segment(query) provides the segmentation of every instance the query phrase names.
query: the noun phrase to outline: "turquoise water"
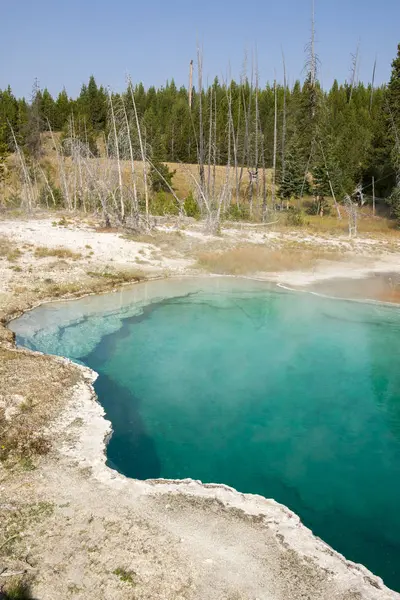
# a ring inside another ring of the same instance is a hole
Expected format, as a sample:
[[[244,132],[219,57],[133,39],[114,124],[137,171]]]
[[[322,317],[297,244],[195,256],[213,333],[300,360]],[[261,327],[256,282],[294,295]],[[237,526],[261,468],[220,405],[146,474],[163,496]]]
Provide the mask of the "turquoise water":
[[[212,279],[147,283],[121,293],[42,306],[12,324],[20,344],[47,352],[61,354],[85,363],[100,374],[94,387],[115,429],[107,450],[109,464],[128,476],[138,478],[193,478],[208,482],[223,482],[240,490],[271,497],[291,508],[313,532],[351,560],[363,563],[390,586],[400,591],[400,310],[380,305],[332,300],[305,294],[291,294],[261,283],[226,279]]]

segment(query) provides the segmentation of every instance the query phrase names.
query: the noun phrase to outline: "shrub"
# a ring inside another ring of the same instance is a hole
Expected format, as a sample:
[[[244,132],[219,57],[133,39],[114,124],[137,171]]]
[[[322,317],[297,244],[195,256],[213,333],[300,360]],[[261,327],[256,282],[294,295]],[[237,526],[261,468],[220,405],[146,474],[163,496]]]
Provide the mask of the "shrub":
[[[291,208],[293,209],[290,209],[287,215],[286,220],[287,225],[291,226],[298,227],[304,226],[305,222],[304,215],[302,211],[300,209],[296,208]]]
[[[61,189],[51,183],[50,184],[50,190],[48,186],[44,186],[40,191],[39,198],[39,203],[43,206],[57,208],[64,206],[64,197],[62,193]]]
[[[179,209],[176,201],[173,195],[164,191],[159,191],[151,198],[150,205],[150,210],[153,215],[179,215]]]
[[[134,584],[134,579],[135,573],[132,571],[127,570],[119,567],[114,570],[113,573],[114,574],[119,577],[121,581],[132,584]]]
[[[392,192],[387,201],[390,207],[391,215],[395,218],[400,222],[400,189],[399,187],[395,187],[392,191]]]
[[[150,171],[151,187],[154,192],[162,192],[160,191],[170,192],[171,187],[173,190],[172,180],[177,170],[171,171],[166,164],[156,161],[154,161]]]
[[[331,207],[329,201],[325,197],[321,197],[318,199],[315,198],[311,201],[304,202],[303,206],[304,206],[305,210],[308,215],[320,215],[322,208],[324,216],[328,216],[331,212]]]
[[[184,207],[186,214],[188,217],[192,217],[198,220],[200,219],[201,215],[201,213],[197,202],[193,195],[194,194],[191,190],[184,202]]]
[[[249,211],[247,207],[242,205],[232,204],[231,205],[224,216],[229,220],[238,221],[244,221],[249,220]]]
[[[22,581],[18,581],[7,584],[0,592],[0,600],[32,600],[32,597],[29,586],[26,582]]]
[[[79,259],[83,256],[79,253],[74,252],[67,248],[62,247],[56,248],[52,248],[42,246],[35,248],[34,254],[35,258],[56,257],[64,259],[66,258],[70,258],[75,260]]]

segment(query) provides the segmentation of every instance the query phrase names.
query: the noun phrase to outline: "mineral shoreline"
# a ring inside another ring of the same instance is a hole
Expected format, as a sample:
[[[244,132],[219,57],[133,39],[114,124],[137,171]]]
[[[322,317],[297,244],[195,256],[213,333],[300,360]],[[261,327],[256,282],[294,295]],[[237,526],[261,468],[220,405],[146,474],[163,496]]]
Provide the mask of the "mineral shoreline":
[[[2,389],[0,399],[12,418],[32,392],[37,403],[31,411],[45,410],[39,421],[52,444],[50,452],[28,463],[21,461],[9,467],[0,466],[0,574],[16,573],[30,581],[33,596],[40,600],[117,598],[154,599],[288,600],[300,598],[353,600],[360,599],[394,599],[400,597],[363,566],[350,562],[311,533],[289,509],[272,500],[249,494],[243,494],[227,486],[189,480],[167,481],[138,481],[127,478],[106,466],[106,445],[112,430],[92,386],[97,374],[66,359],[15,348],[9,331],[0,337]],[[29,308],[37,294],[29,288],[17,306],[10,301],[8,290],[3,291],[3,322]],[[27,264],[37,265],[39,261],[29,258]],[[184,275],[180,270],[169,275]],[[81,293],[90,293],[88,285]]]

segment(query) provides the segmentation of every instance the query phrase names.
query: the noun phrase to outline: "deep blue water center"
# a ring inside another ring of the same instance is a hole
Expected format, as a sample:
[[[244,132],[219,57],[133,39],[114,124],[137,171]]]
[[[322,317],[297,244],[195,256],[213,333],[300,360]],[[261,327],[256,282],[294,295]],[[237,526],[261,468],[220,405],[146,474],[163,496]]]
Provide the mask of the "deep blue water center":
[[[266,284],[241,280],[206,279],[144,283],[119,293],[42,306],[11,324],[21,345],[79,360],[99,373],[95,388],[114,430],[107,450],[109,465],[132,478],[193,478],[208,482],[223,482],[240,490],[273,498],[291,508],[313,532],[351,560],[362,563],[384,579],[386,584],[400,591],[400,310],[377,304],[333,300],[300,293],[289,293]]]

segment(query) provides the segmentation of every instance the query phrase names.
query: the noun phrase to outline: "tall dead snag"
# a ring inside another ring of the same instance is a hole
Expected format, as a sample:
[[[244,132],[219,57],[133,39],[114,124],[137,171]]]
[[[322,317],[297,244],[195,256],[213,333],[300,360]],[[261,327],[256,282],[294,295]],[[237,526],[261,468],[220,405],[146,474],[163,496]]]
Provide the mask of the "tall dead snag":
[[[375,218],[376,214],[376,207],[375,190],[375,178],[373,175],[372,180],[372,187],[373,205],[373,215]]]
[[[276,202],[276,169],[277,147],[277,89],[276,78],[274,81],[274,129],[273,152],[273,160],[272,183],[272,204],[275,209]]]
[[[217,113],[218,109],[217,104],[217,88],[214,91],[214,113],[213,118],[214,116],[213,129],[212,127],[213,133],[213,167],[212,184],[212,188],[211,192],[213,197],[215,197],[216,189],[216,177],[217,155]]]
[[[210,101],[209,102],[209,130],[208,149],[207,172],[207,192],[210,196],[211,190],[211,169],[212,159],[213,137],[213,90],[212,86],[209,90]]]
[[[337,212],[338,219],[341,220],[342,216],[341,215],[339,204],[337,202],[332,183],[330,175],[328,168],[326,159],[323,147],[321,142],[319,143],[322,155],[324,162],[326,174],[328,181],[332,197],[334,201],[334,205]]]
[[[311,100],[311,115],[312,119],[314,119],[316,111],[315,94],[317,79],[318,58],[317,58],[315,46],[315,0],[312,0],[311,30],[311,36],[310,41],[306,48],[308,53],[306,64],[308,71],[312,95]]]
[[[137,189],[135,168],[134,161],[134,153],[132,143],[132,139],[130,125],[123,96],[121,96],[121,100],[123,111],[125,123],[127,140],[128,144],[130,161],[131,169],[132,185],[133,193],[133,198],[131,202],[131,215],[134,219],[135,225],[138,226],[139,222],[139,208],[137,194]]]
[[[115,156],[116,156],[118,176],[119,191],[120,209],[120,219],[122,223],[125,221],[125,208],[124,201],[123,184],[121,164],[120,157],[119,140],[114,109],[111,91],[108,89],[108,95],[110,107],[110,111],[112,124],[112,128],[114,139]]]
[[[259,83],[258,62],[256,54],[255,71],[255,150],[254,161],[255,179],[256,191],[257,209],[258,213],[260,212],[259,201],[259,179],[258,175],[259,161]]]
[[[359,51],[359,41],[358,43],[355,55],[352,54],[352,65],[350,79],[350,90],[349,103],[351,103],[354,88],[356,84],[357,76],[358,65]]]
[[[353,237],[357,235],[357,228],[358,210],[358,206],[352,201],[351,197],[347,194],[344,199],[345,210],[348,217],[349,237]]]
[[[235,133],[235,127],[233,119],[232,102],[232,86],[233,82],[230,77],[229,91],[227,87],[228,118],[229,125],[228,127],[229,133],[232,137],[233,153],[234,173],[235,181],[235,196],[237,208],[239,208],[239,188],[238,165],[238,146],[237,148],[238,141],[237,136]],[[239,108],[240,110],[240,103]],[[230,144],[229,147],[230,150]]]
[[[225,183],[228,193],[225,199],[224,208],[225,213],[227,209],[231,204],[231,143],[232,129],[231,106],[231,96],[229,92],[228,97],[228,145],[227,154],[226,177]],[[214,177],[214,196],[215,194],[215,175]],[[216,128],[216,117],[215,119],[215,130]],[[216,153],[215,156],[216,159]]]
[[[130,77],[128,80],[128,87],[130,94],[134,111],[135,118],[140,148],[143,170],[143,178],[145,199],[146,221],[147,225],[145,226],[149,227],[149,204],[148,181],[148,177],[146,156],[145,149],[143,142],[140,124],[137,110],[133,87]]]
[[[242,81],[241,89],[242,88],[244,122],[245,127],[242,154],[242,158],[239,179],[239,190],[241,185],[245,164],[250,165],[250,136],[251,114],[253,95],[253,71],[251,77],[250,86],[246,74],[247,62],[247,58],[245,58],[243,81],[245,82],[245,86]],[[249,92],[249,97],[246,103],[246,96],[245,91],[247,88]],[[252,186],[250,181],[250,191],[252,194]]]
[[[239,170],[239,158],[238,160],[239,152],[239,135],[241,123],[241,114],[242,104],[240,94],[238,94],[238,113],[236,129],[235,146],[234,144],[235,152],[235,180],[236,202],[237,206],[239,209],[240,195],[240,184],[241,176]],[[233,128],[233,136],[235,134]]]
[[[372,109],[373,99],[374,87],[376,68],[377,60],[375,57],[374,66],[373,64],[372,78],[371,87],[370,100],[369,113],[371,113]]]
[[[193,60],[190,61],[189,72],[189,80],[188,97],[189,109],[191,109],[192,105],[193,84]]]
[[[51,135],[53,146],[55,147],[57,159],[57,163],[64,197],[68,210],[72,210],[72,205],[67,178],[67,174],[64,163],[64,156],[62,148],[60,148],[56,140],[49,122],[48,120],[48,125],[49,131]]]
[[[285,57],[282,51],[283,72],[284,78],[283,106],[282,127],[281,155],[281,181],[285,181],[286,167],[285,159],[286,135],[286,120],[287,98],[287,83],[286,68]],[[281,210],[282,208],[282,199],[281,201]]]
[[[262,220],[265,221],[267,212],[267,196],[266,173],[265,149],[265,139],[263,131],[261,127],[261,122],[259,118],[259,127],[261,135],[262,142],[261,143],[261,155],[262,177]]]
[[[237,208],[239,208],[239,199],[238,176],[238,161],[237,142],[237,138],[235,134],[235,127],[233,119],[232,106],[232,80],[230,80],[229,91],[227,87],[226,89],[228,109],[228,153],[229,175],[230,178],[231,154],[231,138],[232,136],[233,154],[234,169],[235,183],[235,196]]]
[[[198,86],[199,108],[199,124],[198,147],[198,156],[199,170],[200,184],[204,192],[205,188],[205,181],[204,162],[205,158],[204,153],[204,133],[203,110],[203,82],[202,78],[203,74],[203,59],[202,52],[198,46],[197,51],[198,73]]]
[[[15,151],[17,156],[21,171],[24,191],[25,191],[24,196],[26,200],[26,209],[30,214],[36,203],[36,195],[25,159],[24,155],[17,141],[15,133],[13,128],[10,122],[8,122],[9,127],[12,135]]]

